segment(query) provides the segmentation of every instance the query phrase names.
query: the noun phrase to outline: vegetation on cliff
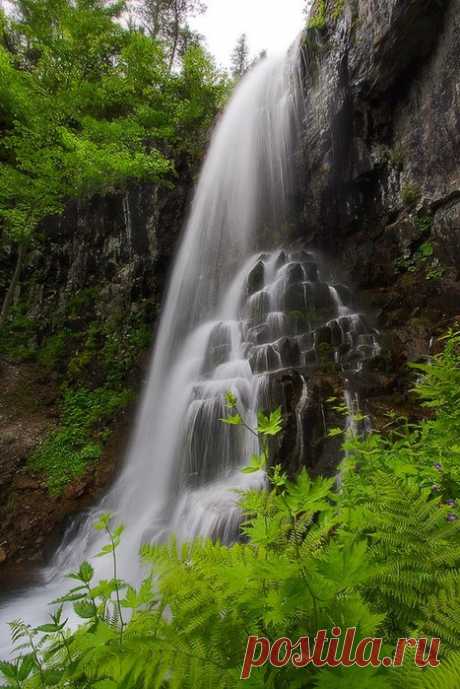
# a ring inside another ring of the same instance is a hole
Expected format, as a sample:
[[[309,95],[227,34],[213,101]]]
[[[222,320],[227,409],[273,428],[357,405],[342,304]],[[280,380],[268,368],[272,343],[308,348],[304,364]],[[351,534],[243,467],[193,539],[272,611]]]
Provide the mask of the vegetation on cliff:
[[[16,0],[13,15],[0,14],[0,125],[2,133],[0,148],[0,215],[2,223],[2,241],[16,244],[17,260],[3,301],[1,323],[5,323],[26,254],[40,239],[39,232],[46,232],[45,217],[62,211],[67,200],[87,198],[97,193],[125,186],[131,180],[173,181],[174,177],[174,157],[180,151],[195,157],[201,155],[205,137],[226,92],[226,80],[216,69],[212,61],[195,36],[189,37],[179,58],[177,44],[172,52],[164,38],[153,37],[132,23],[125,25],[126,2],[105,3],[101,0],[70,1]],[[178,23],[176,31],[185,29]]]
[[[201,540],[179,548],[176,544],[142,548],[142,560],[151,571],[138,591],[116,578],[116,554],[123,527],[111,528],[109,515],[102,517],[96,528],[107,531],[109,542],[101,554],[113,558],[115,576],[109,581],[93,583],[93,568],[88,562],[71,575],[76,585],[51,615],[51,622],[34,630],[19,620],[12,625],[14,639],[22,648],[16,661],[0,665],[6,684],[11,687],[97,687],[105,689],[237,687],[247,639],[250,634],[269,638],[314,636],[319,629],[357,627],[356,641],[369,637],[383,637],[385,654],[400,637],[441,637],[440,667],[416,668],[409,650],[404,667],[328,668],[261,667],[252,671],[247,687],[314,687],[318,689],[457,689],[459,682],[460,638],[458,622],[459,608],[460,523],[457,508],[460,486],[456,457],[460,427],[460,332],[451,332],[444,351],[424,367],[416,391],[432,416],[415,425],[391,415],[386,435],[375,433],[363,439],[352,435],[347,439],[348,457],[343,467],[340,489],[329,479],[311,480],[304,471],[292,484],[278,466],[270,471],[271,486],[267,491],[242,494],[244,540],[229,547]],[[265,442],[280,430],[279,413],[260,417],[258,431]],[[72,605],[82,624],[77,630],[69,629],[63,605]],[[226,419],[232,426],[245,422],[237,413]],[[251,470],[256,470],[265,456],[253,460]],[[228,406],[233,410],[237,401],[228,397]]]

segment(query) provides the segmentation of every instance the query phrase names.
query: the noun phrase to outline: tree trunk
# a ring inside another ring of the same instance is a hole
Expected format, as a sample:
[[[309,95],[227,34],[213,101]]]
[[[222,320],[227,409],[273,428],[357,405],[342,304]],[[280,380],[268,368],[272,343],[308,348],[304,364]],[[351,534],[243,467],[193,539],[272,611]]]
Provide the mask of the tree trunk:
[[[23,264],[25,252],[25,248],[23,244],[19,244],[15,269],[6,294],[4,298],[0,316],[0,329],[4,325],[13,301],[15,289],[19,281]]]
[[[174,39],[171,54],[169,66],[169,72],[171,72],[173,67],[178,45],[179,39],[180,25],[180,21],[179,12],[177,4],[177,0],[176,1],[174,6],[175,8],[174,35]]]

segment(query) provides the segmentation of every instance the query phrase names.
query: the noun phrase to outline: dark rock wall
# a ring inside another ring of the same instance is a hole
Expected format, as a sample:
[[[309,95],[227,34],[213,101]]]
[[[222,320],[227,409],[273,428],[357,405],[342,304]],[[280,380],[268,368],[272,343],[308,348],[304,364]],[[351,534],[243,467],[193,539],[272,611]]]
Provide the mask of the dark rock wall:
[[[402,360],[428,353],[429,338],[460,312],[459,256],[460,246],[460,6],[459,0],[346,0],[341,18],[331,17],[336,0],[327,0],[328,20],[324,30],[307,30],[304,43],[304,81],[305,87],[304,146],[305,156],[302,236],[336,258],[378,317],[380,326],[403,349]]]
[[[152,321],[160,305],[167,276],[186,214],[192,183],[190,171],[186,170],[172,189],[146,185],[131,188],[126,192],[95,198],[88,203],[72,203],[61,217],[50,219],[43,228],[45,241],[38,249],[30,254],[16,298],[28,305],[28,312],[45,330],[59,314],[64,312],[70,299],[81,290],[95,288],[94,310],[99,317],[112,316],[116,311],[123,318],[145,301],[149,300]]]

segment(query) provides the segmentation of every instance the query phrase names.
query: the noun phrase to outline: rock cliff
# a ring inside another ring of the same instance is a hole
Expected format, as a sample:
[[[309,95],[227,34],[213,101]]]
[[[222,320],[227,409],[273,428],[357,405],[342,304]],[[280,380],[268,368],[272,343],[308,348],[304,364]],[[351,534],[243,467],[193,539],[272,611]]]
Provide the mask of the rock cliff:
[[[460,2],[445,0],[328,0],[327,4],[315,3],[312,13],[325,10],[323,28],[307,30],[304,45],[304,80],[305,88],[304,143],[306,165],[302,175],[303,235],[339,260],[361,293],[368,293],[370,304],[380,312],[380,326],[397,330],[407,356],[426,354],[431,333],[460,311],[459,261],[460,243],[460,94],[459,82],[460,60]]]
[[[294,235],[325,251],[347,275],[364,308],[375,317],[383,352],[364,382],[363,399],[377,422],[390,406],[405,413],[418,414],[408,393],[413,381],[406,363],[428,357],[436,346],[436,336],[446,331],[460,313],[460,87],[459,83],[460,65],[460,3],[456,0],[316,0],[302,44],[303,101],[303,164],[299,171],[299,221]],[[299,402],[295,394],[290,403],[292,408]]]

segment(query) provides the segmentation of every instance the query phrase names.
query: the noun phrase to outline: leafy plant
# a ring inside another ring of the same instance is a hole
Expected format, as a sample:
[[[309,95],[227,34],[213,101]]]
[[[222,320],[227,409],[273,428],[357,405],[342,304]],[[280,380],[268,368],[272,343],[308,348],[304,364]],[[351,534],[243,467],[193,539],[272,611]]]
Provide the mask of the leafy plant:
[[[259,443],[261,452],[260,455],[253,455],[248,466],[242,471],[245,473],[251,473],[268,468],[270,457],[270,450],[269,443],[270,439],[276,436],[281,432],[283,423],[282,418],[281,408],[267,415],[260,411],[257,417],[258,423],[256,428],[251,427],[244,419],[239,412],[220,420],[224,423],[231,426],[242,426],[257,438]],[[226,393],[226,408],[230,411],[237,411],[238,401],[232,392]]]
[[[0,355],[12,361],[28,361],[35,357],[37,350],[37,345],[35,339],[36,329],[36,325],[32,319],[28,317],[26,310],[23,304],[17,304],[10,312],[8,318],[0,329]]]
[[[433,223],[433,218],[432,216],[422,212],[422,213],[417,214],[414,221],[417,229],[420,235],[426,235],[430,234],[432,229]]]
[[[444,266],[443,266],[438,258],[434,258],[427,269],[426,276],[427,280],[440,280],[444,277],[446,270]]]

